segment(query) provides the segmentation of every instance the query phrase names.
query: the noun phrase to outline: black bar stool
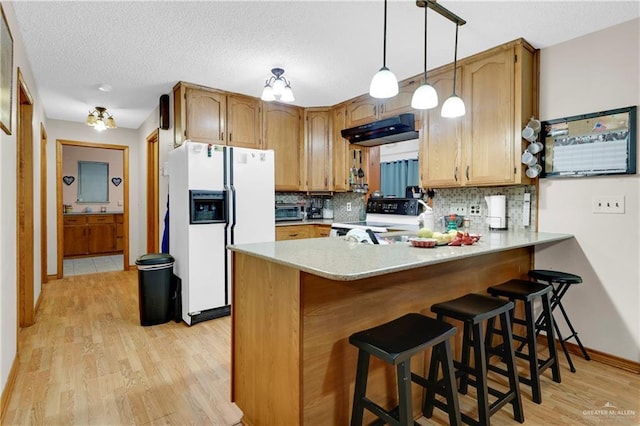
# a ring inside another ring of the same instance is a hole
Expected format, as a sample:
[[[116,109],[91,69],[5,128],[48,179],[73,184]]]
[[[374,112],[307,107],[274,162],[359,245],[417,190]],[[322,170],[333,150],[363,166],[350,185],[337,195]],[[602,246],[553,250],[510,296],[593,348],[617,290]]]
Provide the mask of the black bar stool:
[[[457,395],[455,391],[455,380],[450,343],[449,339],[456,333],[457,329],[449,324],[415,313],[411,313],[373,328],[352,334],[349,338],[349,342],[359,348],[351,422],[352,426],[362,426],[365,407],[381,420],[374,424],[387,424],[398,426],[414,425],[411,386],[412,381],[430,389],[437,383],[437,365],[441,364],[444,375],[442,393],[446,397],[449,423],[456,426],[461,424]],[[387,363],[396,366],[399,403],[398,407],[388,411],[366,397],[366,392],[370,354]],[[436,379],[428,380],[410,371],[410,358],[421,351],[433,346],[431,361],[436,363]]]
[[[513,333],[513,339],[521,343],[521,347],[515,351],[515,356],[529,362],[529,377],[519,376],[519,381],[532,387],[532,400],[539,404],[543,401],[540,384],[540,377],[547,368],[551,367],[553,380],[557,383],[561,383],[559,364],[553,330],[553,318],[551,314],[550,295],[554,287],[545,284],[517,279],[513,279],[502,284],[494,286],[488,288],[488,293],[495,297],[501,296],[507,298],[515,304],[520,300],[524,306],[524,319],[515,317],[515,308],[512,312],[512,324],[524,325],[526,329],[525,335],[520,335]],[[537,299],[541,299],[544,316],[551,318],[551,321],[545,321],[542,329],[546,334],[549,358],[539,360],[536,335],[538,331],[535,326],[534,304]],[[493,319],[491,319],[487,328],[487,344],[491,345],[491,335],[496,332]],[[505,346],[501,345],[490,351],[489,359],[492,355],[502,355]],[[503,373],[498,367],[489,364],[489,369]],[[527,345],[527,352],[522,351],[522,345]]]
[[[535,280],[545,282],[553,287],[553,294],[551,298],[551,308],[552,314],[557,306],[560,310],[571,333],[568,337],[563,338],[556,320],[553,321],[556,333],[566,358],[570,367],[570,371],[575,374],[576,370],[571,359],[567,348],[565,342],[572,338],[575,339],[585,359],[590,361],[590,357],[579,338],[562,304],[562,299],[571,285],[579,284],[583,282],[580,276],[564,272],[549,270],[534,269],[529,271],[528,275]],[[537,318],[536,327],[539,329],[545,318],[544,313]]]
[[[480,418],[476,420],[461,412],[462,420],[468,424],[486,426],[490,424],[490,416],[509,402],[512,406],[514,417],[518,422],[523,423],[524,418],[514,353],[510,317],[510,312],[514,306],[513,302],[478,294],[468,294],[459,298],[433,305],[430,310],[437,314],[438,319],[442,320],[446,317],[454,318],[464,322],[462,357],[461,361],[453,360],[456,368],[456,376],[461,378],[459,388],[460,393],[466,394],[469,383],[477,389],[478,412]],[[487,361],[483,327],[483,321],[500,317],[501,333],[505,347],[503,359],[506,365],[506,374],[509,384],[509,389],[505,392],[501,392],[494,388],[488,386],[487,369]],[[427,390],[425,416],[430,418],[435,399],[433,393]],[[474,355],[473,366],[470,361],[470,351],[473,346]],[[489,394],[497,398],[493,403],[489,404]],[[474,376],[474,380],[470,379],[469,375]]]

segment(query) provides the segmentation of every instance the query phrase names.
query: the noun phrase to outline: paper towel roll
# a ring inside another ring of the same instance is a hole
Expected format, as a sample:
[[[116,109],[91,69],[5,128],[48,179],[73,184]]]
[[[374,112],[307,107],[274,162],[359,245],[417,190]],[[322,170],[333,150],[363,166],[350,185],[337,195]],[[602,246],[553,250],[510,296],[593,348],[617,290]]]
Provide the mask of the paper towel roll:
[[[492,196],[486,197],[488,206],[487,214],[488,212],[487,221],[490,229],[507,229],[506,214],[506,195],[496,195]]]

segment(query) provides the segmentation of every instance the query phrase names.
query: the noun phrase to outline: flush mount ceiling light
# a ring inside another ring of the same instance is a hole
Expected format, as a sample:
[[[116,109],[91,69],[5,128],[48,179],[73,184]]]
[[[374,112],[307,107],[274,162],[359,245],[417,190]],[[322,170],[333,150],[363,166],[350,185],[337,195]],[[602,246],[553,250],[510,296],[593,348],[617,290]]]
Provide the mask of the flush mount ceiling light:
[[[114,119],[112,115],[108,113],[104,107],[95,107],[95,109],[89,112],[86,120],[86,124],[93,127],[98,131],[102,131],[108,128],[112,129],[117,127]]]
[[[387,0],[384,0],[384,19],[383,42],[383,66],[374,76],[371,81],[369,93],[372,97],[382,99],[389,98],[397,95],[399,90],[397,79],[393,73],[386,67],[386,43],[387,21]]]
[[[261,99],[264,101],[271,101],[292,102],[295,100],[290,83],[283,75],[285,71],[281,68],[275,68],[271,69],[272,75],[266,80]]]
[[[411,108],[422,110],[429,109],[436,107],[438,103],[438,96],[436,90],[428,83],[427,76],[427,14],[428,8],[424,6],[424,78],[424,82],[414,93],[411,102]]]

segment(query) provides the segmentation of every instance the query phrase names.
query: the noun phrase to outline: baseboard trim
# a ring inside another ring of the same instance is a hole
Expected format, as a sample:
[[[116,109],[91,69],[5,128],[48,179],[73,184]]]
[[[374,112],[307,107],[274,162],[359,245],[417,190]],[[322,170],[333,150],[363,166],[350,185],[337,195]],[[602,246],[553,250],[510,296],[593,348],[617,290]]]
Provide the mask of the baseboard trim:
[[[2,392],[0,399],[0,424],[4,424],[4,419],[15,384],[19,364],[18,359],[17,353],[13,361],[9,374],[7,382]]]
[[[592,360],[595,361],[636,374],[640,374],[640,362],[636,362],[613,355],[585,347],[586,350]],[[582,351],[578,345],[570,342],[565,342],[565,345],[569,353],[576,356],[583,357]],[[538,344],[546,345],[546,336],[542,335],[538,335]],[[556,345],[559,351],[563,351],[560,342],[556,339]]]
[[[56,274],[51,274],[53,275],[47,275],[48,282],[49,281],[57,280],[58,279]]]

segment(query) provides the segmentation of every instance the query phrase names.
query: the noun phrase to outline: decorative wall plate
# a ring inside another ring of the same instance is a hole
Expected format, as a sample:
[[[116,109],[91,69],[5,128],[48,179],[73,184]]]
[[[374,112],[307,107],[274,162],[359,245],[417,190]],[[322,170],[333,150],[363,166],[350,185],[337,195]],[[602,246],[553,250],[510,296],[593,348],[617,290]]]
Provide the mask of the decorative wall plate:
[[[120,185],[122,181],[122,178],[118,177],[113,177],[111,180],[112,182],[116,187]]]
[[[66,185],[70,185],[75,181],[75,177],[73,176],[63,176],[63,181]]]

